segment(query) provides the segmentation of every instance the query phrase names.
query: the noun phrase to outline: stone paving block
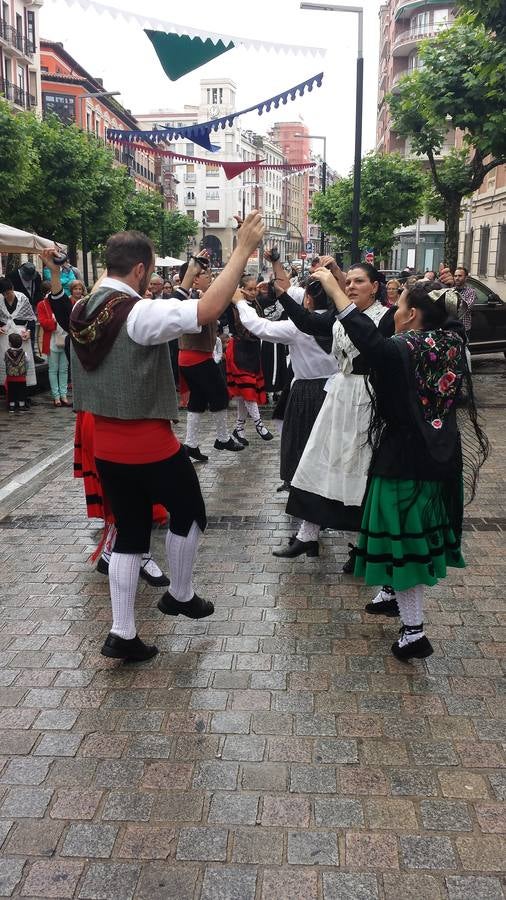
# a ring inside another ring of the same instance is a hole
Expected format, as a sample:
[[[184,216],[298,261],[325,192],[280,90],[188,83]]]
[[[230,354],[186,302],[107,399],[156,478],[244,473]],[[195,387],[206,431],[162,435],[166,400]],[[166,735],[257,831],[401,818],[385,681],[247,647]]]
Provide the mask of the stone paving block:
[[[140,781],[144,772],[144,763],[140,761],[130,760],[126,761],[122,760],[105,760],[98,763],[95,780],[97,787],[109,789],[118,788],[130,788],[137,785]],[[150,770],[146,767],[146,773]]]
[[[274,869],[264,868],[261,900],[271,900],[275,898],[279,900],[318,900],[318,876],[315,870],[298,868],[296,870],[286,867],[279,867]]]
[[[135,893],[136,900],[193,900],[198,871],[196,867],[184,865],[176,865],[172,859],[168,862],[145,863],[142,867],[141,875]]]
[[[14,823],[13,820],[0,820],[0,847],[2,846],[10,831]]]
[[[492,835],[487,835],[478,837],[456,837],[456,844],[461,863],[464,870],[482,872],[488,874],[496,872],[501,873],[506,872],[506,843],[503,837]]]
[[[497,744],[489,742],[455,741],[455,747],[460,757],[463,766],[470,768],[502,768],[505,764],[505,757],[503,751]]]
[[[317,826],[334,826],[340,828],[364,826],[364,815],[362,805],[360,801],[352,799],[344,799],[339,798],[328,798],[315,799],[314,803],[315,813],[315,822]]]
[[[236,795],[231,793],[223,794],[216,793],[212,796],[208,817],[208,822],[213,824],[234,825],[254,825],[257,820],[257,814],[259,801],[258,796],[242,795]]]
[[[76,888],[84,867],[83,863],[75,861],[55,860],[37,860],[31,866],[21,892],[23,896],[33,897],[56,898],[63,900],[71,900],[74,896]]]
[[[255,827],[255,828],[240,827],[234,831],[232,857],[233,862],[248,864],[280,864],[282,860],[283,848],[283,836],[281,832],[277,832],[270,828]]]
[[[36,719],[33,727],[41,731],[54,730],[61,731],[71,729],[75,723],[78,716],[78,712],[72,710],[60,709],[48,709],[42,711]]]
[[[277,735],[291,735],[293,730],[293,717],[290,713],[268,712],[254,712],[251,717],[251,731],[256,734]]]
[[[128,825],[124,834],[118,854],[119,857],[131,859],[136,861],[142,859],[158,859],[165,860],[173,851],[176,834],[175,829],[167,827],[151,827],[139,825]]]
[[[497,800],[506,800],[506,773],[498,772],[496,773],[488,773],[488,778],[493,792]]]
[[[90,785],[97,769],[97,760],[88,759],[58,759],[53,762],[47,779],[49,784],[59,787],[70,787],[74,788],[79,785],[84,787]],[[106,783],[106,787],[113,786]]]
[[[504,900],[504,894],[499,879],[494,877],[474,876],[447,876],[445,880],[448,893],[449,900]]]
[[[223,762],[219,760],[212,760],[198,763],[193,780],[193,787],[209,790],[235,790],[237,783],[239,768],[238,763],[227,762]]]
[[[110,734],[103,734],[95,732],[88,735],[80,746],[80,755],[86,757],[95,757],[100,759],[109,758],[117,758],[121,757],[127,744],[127,737],[115,734],[113,741]]]
[[[61,852],[62,856],[74,856],[79,857],[102,858],[110,857],[119,830],[117,826],[111,825],[89,824],[71,824],[67,831]]]
[[[373,796],[378,795],[383,796],[388,793],[388,784],[387,779],[383,771],[378,768],[354,766],[345,767],[338,769],[338,776],[340,788],[340,793],[350,795],[366,795]]]
[[[308,763],[312,761],[313,751],[313,742],[311,739],[294,737],[290,735],[286,737],[271,737],[268,742],[268,754],[269,760],[277,761],[296,762],[304,762]]]
[[[260,761],[264,758],[266,743],[264,738],[247,735],[235,735],[226,737],[221,756],[223,760]]]
[[[458,771],[444,771],[438,772],[438,777],[443,795],[448,798],[465,799],[470,800],[488,798],[489,794],[485,778],[481,775],[458,768]]]
[[[34,756],[67,757],[71,757],[75,756],[84,736],[80,734],[62,734],[54,732],[43,735],[39,743],[34,751]]]
[[[161,759],[169,757],[173,743],[171,738],[161,734],[141,734],[135,736],[130,742],[127,749],[126,756],[130,758],[149,759]]]
[[[396,837],[385,833],[377,834],[373,832],[346,832],[345,841],[346,867],[359,870],[369,868],[380,869],[399,869],[399,863]]]
[[[205,871],[200,900],[215,900],[219,898],[223,900],[254,900],[256,891],[257,875],[256,870],[250,867],[242,866],[214,867],[208,866]]]
[[[131,792],[111,791],[107,796],[101,816],[103,821],[148,821],[150,816],[154,800],[154,797],[145,793],[135,792]]]
[[[389,770],[389,777],[391,785],[391,791],[393,795],[400,795],[425,797],[438,795],[438,788],[436,778],[431,772],[413,769]]]
[[[241,767],[242,771],[242,776],[241,783],[243,789],[256,791],[282,791],[286,790],[288,778],[288,767],[280,763],[263,763],[246,763]]]
[[[53,856],[64,826],[60,823],[38,820],[23,820],[18,823],[9,836],[5,852],[26,856]]]
[[[449,741],[422,741],[418,742],[410,742],[410,747],[415,763],[422,766],[450,766],[458,764],[458,757],[452,745]]]
[[[412,831],[417,829],[418,825],[414,805],[411,801],[403,799],[390,799],[386,798],[381,800],[367,799],[365,802],[365,809],[369,826],[373,830],[403,831]]]
[[[323,873],[323,896],[324,900],[379,900],[378,886],[376,876],[367,874],[327,873]]]
[[[339,853],[336,834],[328,832],[304,831],[288,832],[288,844],[287,855],[288,863],[294,865],[308,865],[339,866]]]
[[[295,733],[299,735],[331,736],[336,734],[336,718],[332,715],[306,714],[300,714],[296,716],[295,727]]]
[[[483,833],[506,833],[506,808],[504,804],[496,803],[477,803],[475,806],[475,811],[478,821],[480,829]]]
[[[313,766],[300,764],[295,764],[291,766],[290,777],[290,791],[296,793],[334,793],[336,790],[336,777],[335,768],[328,766]]]
[[[331,738],[320,738],[315,742],[314,753],[314,761],[318,763],[336,764],[347,764],[358,763],[358,746],[356,740],[350,740]]]
[[[106,864],[98,863],[90,866],[87,871],[78,896],[82,900],[131,900],[134,894],[135,888],[139,878],[141,867],[133,864],[119,863],[112,863]]]
[[[207,827],[203,826],[198,828],[183,828],[180,832],[176,853],[176,858],[180,860],[199,860],[224,861],[227,856],[227,848],[228,832],[225,828]]]
[[[469,814],[468,807],[465,802],[457,800],[452,801],[448,800],[423,800],[420,805],[420,815],[423,828],[427,830],[444,831],[472,831],[473,827]]]
[[[262,826],[274,826],[309,827],[310,822],[311,806],[310,801],[302,797],[284,796],[272,796],[266,795],[263,800],[263,806],[261,820]]]
[[[26,860],[17,858],[5,857],[0,858],[0,896],[11,896],[22,877],[24,867]]]
[[[450,840],[446,837],[430,837],[422,835],[413,835],[407,836],[401,835],[399,839],[401,859],[405,867],[409,869],[456,869],[456,857]]]
[[[439,884],[433,876],[417,873],[416,875],[402,874],[403,875],[383,874],[383,884],[385,895],[385,900],[441,900],[442,896]]]
[[[103,795],[103,791],[97,791],[59,790],[56,795],[56,799],[51,808],[50,813],[51,818],[61,819],[82,820],[92,820],[97,810]]]
[[[40,785],[46,777],[51,763],[45,759],[34,759],[29,757],[25,758],[18,757],[10,760],[0,777],[0,783],[8,784],[31,785]]]
[[[165,823],[179,823],[184,822],[192,824],[198,823],[202,820],[204,800],[203,794],[192,792],[165,794],[155,800],[151,816],[152,821],[161,821]]]
[[[33,818],[43,817],[51,799],[53,793],[52,789],[37,787],[24,787],[20,786],[9,789],[3,801],[0,813],[3,816],[14,816],[17,818],[22,818],[26,817]]]
[[[211,731],[220,734],[248,734],[250,730],[251,715],[248,713],[233,712],[226,711],[213,714],[211,722]]]

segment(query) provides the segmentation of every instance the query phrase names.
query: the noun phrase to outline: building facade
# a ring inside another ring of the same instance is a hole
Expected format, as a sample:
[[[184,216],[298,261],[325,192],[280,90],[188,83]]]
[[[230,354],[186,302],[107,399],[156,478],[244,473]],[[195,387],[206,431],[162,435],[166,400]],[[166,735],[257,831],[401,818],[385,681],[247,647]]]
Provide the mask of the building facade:
[[[21,110],[30,109],[40,113],[41,108],[40,64],[39,49],[39,10],[44,0],[0,0],[0,94],[16,109]]]
[[[306,172],[291,176],[284,181],[283,200],[283,219],[286,225],[289,237],[288,242],[289,251],[288,256],[298,258],[305,252],[305,247],[309,237],[309,174]],[[280,147],[287,162],[292,164],[303,163],[311,163],[311,146],[308,129],[301,121],[275,123],[269,135],[271,141]]]
[[[417,69],[421,64],[418,53],[421,41],[436,36],[454,20],[454,6],[446,0],[389,0],[380,7],[380,34],[376,149],[387,153],[398,152],[407,157],[413,157],[409,142],[397,136],[393,130],[389,108],[385,98],[389,92],[395,92],[402,77]],[[393,250],[390,267],[400,269],[409,266],[421,271],[437,268],[444,256],[444,224],[429,217],[422,217],[416,224],[399,230],[397,243]],[[445,153],[455,145],[455,133],[450,129],[441,152]]]
[[[506,300],[506,166],[502,165],[489,172],[480,188],[473,196],[463,203],[463,211],[460,230],[459,261],[469,270],[470,274],[484,282]]]
[[[122,107],[113,96],[109,95],[101,80],[93,77],[66,51],[61,43],[41,40],[40,51],[42,112],[55,114],[65,123],[75,123],[82,129],[94,134],[100,140],[107,144],[106,129],[138,129],[138,123],[129,110]],[[127,166],[137,190],[151,191],[160,190],[160,171],[156,171],[156,159],[144,147],[138,145],[134,147],[112,147],[117,161]]]

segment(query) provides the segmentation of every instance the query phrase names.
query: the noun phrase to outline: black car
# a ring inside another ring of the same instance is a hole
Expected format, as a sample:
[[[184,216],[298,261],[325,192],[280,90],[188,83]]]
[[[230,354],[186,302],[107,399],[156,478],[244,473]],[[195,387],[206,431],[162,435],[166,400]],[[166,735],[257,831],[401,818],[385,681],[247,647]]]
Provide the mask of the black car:
[[[472,354],[502,352],[506,355],[506,302],[496,293],[487,286],[473,277],[468,277],[467,286],[473,288],[476,293],[476,301],[472,309],[472,321],[470,337],[470,350]]]

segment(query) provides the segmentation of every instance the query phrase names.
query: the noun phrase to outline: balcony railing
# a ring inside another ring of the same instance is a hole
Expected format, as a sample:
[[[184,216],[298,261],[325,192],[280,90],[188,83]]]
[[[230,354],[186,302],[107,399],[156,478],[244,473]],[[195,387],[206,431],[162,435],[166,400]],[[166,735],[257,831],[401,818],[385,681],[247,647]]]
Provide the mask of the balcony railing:
[[[186,197],[184,199],[185,206],[192,207],[196,206],[196,198]]]
[[[184,181],[187,183],[196,183],[196,177],[197,179],[196,173],[185,173],[184,177]]]
[[[0,92],[6,99],[23,108],[28,109],[36,107],[36,98],[16,85],[0,77]]]
[[[33,57],[35,50],[33,43],[23,36],[23,34],[11,26],[4,20],[0,18],[0,39],[6,42],[27,57]]]
[[[435,37],[441,33],[447,26],[444,22],[439,24],[430,24],[417,28],[408,30],[401,33],[394,39],[392,49],[394,51],[404,45],[418,42],[426,38]]]

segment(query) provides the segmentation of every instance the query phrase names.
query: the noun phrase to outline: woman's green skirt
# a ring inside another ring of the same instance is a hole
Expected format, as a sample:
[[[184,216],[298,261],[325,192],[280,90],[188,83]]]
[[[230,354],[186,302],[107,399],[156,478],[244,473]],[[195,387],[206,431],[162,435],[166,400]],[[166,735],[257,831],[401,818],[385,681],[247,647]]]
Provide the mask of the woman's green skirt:
[[[432,586],[447,575],[447,566],[463,568],[465,563],[461,553],[460,540],[450,525],[441,492],[441,482],[422,482],[418,484],[414,481],[373,477],[369,483],[358,541],[354,575],[363,578],[368,585],[389,585],[400,592],[420,584]]]

